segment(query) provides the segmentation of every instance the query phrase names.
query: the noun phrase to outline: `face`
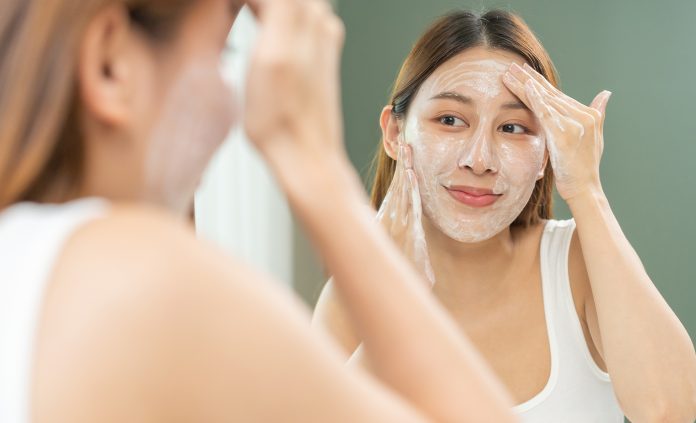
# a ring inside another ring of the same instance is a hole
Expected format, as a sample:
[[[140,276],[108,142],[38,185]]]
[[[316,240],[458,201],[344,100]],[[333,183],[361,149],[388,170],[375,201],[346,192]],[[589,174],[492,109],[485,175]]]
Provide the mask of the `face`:
[[[410,145],[413,152],[413,164],[418,180],[425,217],[444,234],[457,241],[471,243],[487,240],[507,228],[517,217],[528,202],[537,180],[542,178],[546,159],[545,143],[540,133],[539,123],[531,112],[503,85],[502,76],[512,62],[523,64],[521,57],[505,51],[474,48],[462,53],[440,66],[423,84],[411,104],[400,134],[402,141]]]
[[[234,95],[221,73],[221,58],[230,28],[240,6],[227,0],[199,0],[191,9],[170,49],[164,53],[165,57],[159,62],[156,76],[161,82],[161,93],[156,100],[150,125],[146,129],[143,155],[144,179],[144,195],[146,199],[158,203],[176,211],[184,211],[189,208],[200,178],[212,155],[225,138],[234,119],[235,107]]]

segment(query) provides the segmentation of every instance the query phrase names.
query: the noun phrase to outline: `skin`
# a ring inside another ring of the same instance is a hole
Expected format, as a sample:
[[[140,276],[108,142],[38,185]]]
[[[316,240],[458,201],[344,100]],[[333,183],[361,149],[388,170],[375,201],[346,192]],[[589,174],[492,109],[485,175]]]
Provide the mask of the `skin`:
[[[82,193],[106,198],[114,205],[106,216],[78,228],[62,250],[47,285],[36,343],[31,400],[33,422],[211,421],[362,422],[512,422],[507,394],[445,312],[428,294],[420,278],[366,211],[367,198],[343,150],[340,134],[338,64],[344,28],[325,2],[312,0],[256,1],[248,3],[260,20],[257,47],[251,58],[244,125],[248,135],[273,170],[290,203],[332,272],[345,282],[338,284],[353,325],[359,332],[379,378],[347,370],[334,343],[310,330],[309,314],[294,297],[260,273],[198,240],[180,211],[190,199],[189,187],[200,177],[200,158],[178,162],[190,154],[182,138],[163,145],[164,138],[188,127],[206,156],[219,143],[235,113],[225,105],[220,76],[215,71],[225,39],[241,4],[224,0],[199,0],[188,13],[176,37],[165,47],[156,48],[132,27],[122,6],[112,5],[95,15],[81,43],[78,78],[88,169]],[[195,88],[201,102],[217,112],[199,116],[201,127],[173,116],[190,110],[180,94]],[[174,154],[172,161],[153,166],[159,176],[172,166],[186,165],[186,177],[152,185],[153,151]],[[395,291],[410,313],[388,305]],[[170,183],[184,191],[173,197]]]
[[[602,131],[608,92],[600,93],[591,106],[585,106],[561,93],[530,68],[522,68],[522,59],[510,53],[474,47],[443,65],[443,70],[482,60],[508,61],[508,69],[499,74],[499,101],[518,101],[526,106],[516,118],[527,123],[534,133],[544,137],[551,163],[557,176],[557,190],[569,205],[577,224],[569,254],[569,274],[574,303],[591,355],[598,366],[609,373],[624,413],[633,421],[693,421],[696,416],[696,354],[684,328],[651,282],[637,256],[623,234],[602,192],[598,169],[603,144]],[[550,373],[550,353],[543,312],[538,252],[543,223],[524,229],[507,227],[489,239],[476,243],[459,242],[444,232],[426,208],[422,220],[430,261],[435,274],[433,292],[503,381],[518,404],[530,399],[544,388]],[[331,331],[350,354],[361,341],[343,315],[341,297],[329,284],[322,294],[315,312],[315,325]],[[392,157],[399,144],[402,128],[420,116],[417,111],[407,116],[405,125],[394,118],[387,106],[381,120],[386,150]],[[472,111],[447,106],[469,122],[481,121],[487,98],[478,95]],[[464,166],[460,170],[465,178],[484,183],[497,173],[486,167]],[[490,134],[488,143],[495,143],[495,124],[482,129]],[[371,363],[358,352],[352,360],[370,367]],[[418,190],[423,184],[412,182],[407,191]],[[488,160],[479,151],[478,164]],[[421,99],[419,93],[414,101],[415,111]],[[442,74],[439,68],[432,78]],[[408,214],[418,214],[412,207]],[[418,167],[414,156],[413,170]],[[411,217],[403,221],[417,222]]]

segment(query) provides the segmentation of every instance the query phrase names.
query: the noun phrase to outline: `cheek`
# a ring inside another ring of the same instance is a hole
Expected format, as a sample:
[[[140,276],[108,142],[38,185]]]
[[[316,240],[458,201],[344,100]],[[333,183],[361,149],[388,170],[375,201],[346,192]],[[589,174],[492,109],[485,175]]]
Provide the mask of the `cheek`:
[[[538,139],[534,139],[529,141],[525,141],[515,144],[511,143],[502,145],[500,149],[501,168],[503,173],[510,179],[512,183],[519,182],[519,183],[526,182],[531,179],[535,179],[543,167],[544,157],[544,147],[542,142]]]
[[[440,182],[441,177],[452,173],[455,165],[456,168],[456,161],[451,159],[456,156],[456,142],[449,140],[443,140],[436,137],[429,137],[418,142],[412,145],[413,153],[413,163],[421,191],[426,191],[437,186]]]
[[[451,172],[452,169],[448,168],[451,164],[457,162],[450,159],[457,157],[458,151],[461,147],[461,143],[451,137],[446,137],[440,136],[426,132],[417,128],[413,128],[405,134],[407,144],[411,146],[413,154],[413,163],[415,168],[434,175],[440,173]]]

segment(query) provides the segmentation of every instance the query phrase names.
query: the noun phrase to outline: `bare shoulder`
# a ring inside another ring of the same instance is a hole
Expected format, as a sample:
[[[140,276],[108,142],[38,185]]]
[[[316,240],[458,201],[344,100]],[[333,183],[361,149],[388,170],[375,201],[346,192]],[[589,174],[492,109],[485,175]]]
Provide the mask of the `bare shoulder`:
[[[153,392],[161,392],[161,398],[180,396],[180,381],[190,377],[180,369],[193,358],[187,355],[201,353],[208,344],[213,351],[215,342],[224,342],[251,330],[255,319],[262,320],[271,308],[286,310],[291,319],[301,320],[306,311],[285,292],[269,281],[268,277],[196,239],[193,228],[162,211],[138,207],[120,207],[78,229],[66,244],[56,264],[46,292],[38,330],[35,359],[33,402],[38,421],[138,421],[152,418],[163,409],[161,402],[152,399]],[[209,357],[212,366],[220,357]]]
[[[334,343],[310,330],[308,310],[286,289],[282,289],[268,277],[195,239],[192,229],[165,214],[150,210],[122,209],[82,227],[68,243],[56,267],[43,307],[35,351],[32,409],[35,422],[210,421],[329,421],[340,423],[359,421],[419,421],[398,399],[365,376],[348,371]]]

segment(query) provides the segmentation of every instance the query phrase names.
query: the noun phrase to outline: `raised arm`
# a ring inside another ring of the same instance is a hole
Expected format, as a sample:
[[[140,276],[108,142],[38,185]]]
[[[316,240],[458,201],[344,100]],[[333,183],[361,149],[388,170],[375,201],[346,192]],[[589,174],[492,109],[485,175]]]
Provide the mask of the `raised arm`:
[[[336,279],[336,287],[344,300],[376,375],[398,393],[425,413],[444,421],[491,421],[502,422],[511,420],[511,400],[481,359],[432,297],[417,273],[376,223],[357,175],[349,163],[342,144],[338,68],[343,27],[324,1],[291,0],[280,2],[264,2],[258,13],[262,26],[252,63],[247,89],[246,130],[269,164],[287,195],[291,206],[305,227],[315,247]]]
[[[696,417],[696,356],[693,345],[686,330],[655,287],[635,251],[625,237],[602,189],[599,176],[599,165],[603,147],[603,129],[608,92],[600,93],[590,107],[581,104],[556,89],[532,68],[513,68],[506,83],[537,115],[545,129],[551,161],[556,174],[559,193],[568,204],[575,219],[583,257],[591,289],[585,303],[586,320],[594,342],[607,365],[617,396],[626,415],[632,422],[692,422]]]

